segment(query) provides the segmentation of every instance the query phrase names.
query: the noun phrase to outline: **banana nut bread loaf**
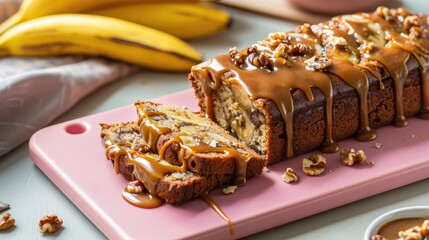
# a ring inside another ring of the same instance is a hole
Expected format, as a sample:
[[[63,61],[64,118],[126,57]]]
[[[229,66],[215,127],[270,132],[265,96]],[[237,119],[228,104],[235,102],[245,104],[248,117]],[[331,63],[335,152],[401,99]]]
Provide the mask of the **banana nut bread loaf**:
[[[111,160],[117,173],[122,175],[129,181],[140,180],[149,193],[162,199],[166,202],[179,204],[202,195],[217,187],[224,185],[244,185],[247,178],[260,174],[268,161],[233,137],[209,119],[180,107],[140,101],[135,104],[139,117],[138,123],[102,124],[101,136],[106,150],[106,157]]]
[[[230,132],[267,159],[270,164],[298,155],[319,147],[325,152],[336,152],[339,148],[337,141],[353,136],[359,140],[368,141],[376,138],[376,128],[392,123],[398,126],[407,126],[407,117],[417,114],[424,119],[429,119],[429,18],[422,14],[410,14],[405,8],[391,9],[380,7],[374,12],[339,16],[326,22],[314,25],[305,24],[297,27],[296,32],[279,32],[270,34],[267,38],[240,51],[232,47],[228,54],[215,57],[192,68],[189,77],[202,110],[223,128]]]

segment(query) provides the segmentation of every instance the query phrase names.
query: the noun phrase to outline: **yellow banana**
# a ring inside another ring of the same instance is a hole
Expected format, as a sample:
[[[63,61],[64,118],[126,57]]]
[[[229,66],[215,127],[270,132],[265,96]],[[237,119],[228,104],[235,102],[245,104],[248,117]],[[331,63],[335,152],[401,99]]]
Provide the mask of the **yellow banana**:
[[[13,26],[21,22],[22,22],[39,17],[44,16],[55,14],[68,13],[81,13],[87,11],[111,6],[127,4],[134,3],[150,3],[162,1],[163,2],[177,2],[174,0],[104,0],[85,0],[81,1],[73,0],[24,0],[21,5],[18,11],[7,20],[0,25],[0,35]],[[195,2],[198,0],[179,0],[185,2]]]
[[[90,11],[85,13],[112,17],[122,19],[160,30],[171,34],[183,39],[196,39],[210,36],[227,28],[231,19],[228,13],[212,6],[206,3],[161,3],[143,4],[140,3],[136,4],[129,4]]]
[[[169,34],[147,27],[122,20],[108,17],[82,14],[57,14],[38,18],[16,25],[0,37],[0,56],[10,55],[21,56],[49,56],[54,55],[77,54],[96,56],[103,56],[143,66],[151,69],[177,71],[187,71],[194,65],[202,60],[201,55],[187,43]]]

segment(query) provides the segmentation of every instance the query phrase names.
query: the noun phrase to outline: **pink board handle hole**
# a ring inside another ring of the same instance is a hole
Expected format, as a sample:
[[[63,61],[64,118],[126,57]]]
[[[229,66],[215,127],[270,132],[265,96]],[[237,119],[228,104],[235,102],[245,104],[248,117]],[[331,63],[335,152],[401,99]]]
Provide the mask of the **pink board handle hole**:
[[[67,133],[76,135],[77,134],[81,134],[87,131],[87,127],[83,124],[77,123],[73,124],[71,124],[67,126],[66,126],[65,130]]]

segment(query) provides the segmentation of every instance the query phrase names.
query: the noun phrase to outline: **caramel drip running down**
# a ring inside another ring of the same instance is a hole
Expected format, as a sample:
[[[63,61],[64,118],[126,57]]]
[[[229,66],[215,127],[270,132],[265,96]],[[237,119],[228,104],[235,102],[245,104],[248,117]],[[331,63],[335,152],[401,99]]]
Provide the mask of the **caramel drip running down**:
[[[236,168],[235,177],[235,181],[237,185],[241,186],[246,183],[246,174],[247,164],[251,156],[246,156],[239,153],[235,148],[227,147],[225,143],[217,142],[222,146],[214,147],[206,144],[202,141],[205,133],[199,133],[201,136],[191,136],[198,140],[184,143],[180,137],[190,137],[185,133],[179,133],[179,134],[171,138],[168,142],[164,143],[159,152],[160,159],[164,159],[166,150],[171,144],[176,143],[180,144],[179,158],[186,168],[192,170],[191,168],[192,164],[186,164],[193,154],[194,155],[202,153],[223,153],[227,158],[234,159]],[[172,132],[171,128],[164,126],[159,126],[151,117],[165,116],[165,113],[157,111],[148,111],[138,106],[140,114],[139,124],[141,133],[145,136],[145,139],[152,148],[156,149],[158,139],[161,134],[167,134]]]
[[[183,149],[187,149],[188,155],[184,156],[184,160],[190,159],[190,155],[191,156],[198,153],[207,153],[211,152],[222,153],[228,158],[231,158],[235,160],[235,168],[236,166],[235,175],[235,185],[242,186],[246,184],[246,174],[247,164],[250,157],[241,155],[237,150],[229,147],[212,147],[208,145],[203,143],[199,143],[198,145],[194,146],[183,146]]]
[[[152,208],[160,205],[160,200],[157,196],[156,191],[156,187],[160,179],[164,177],[166,174],[176,172],[182,172],[186,171],[186,164],[179,166],[164,164],[160,163],[160,159],[155,155],[140,153],[128,148],[130,144],[117,143],[119,144],[112,144],[109,140],[106,144],[106,154],[109,159],[114,159],[114,164],[117,175],[119,172],[119,162],[121,157],[125,158],[124,162],[126,166],[131,165],[135,166],[133,174],[143,183],[145,188],[148,192],[147,193],[137,194],[128,193],[123,192],[123,196],[126,201],[138,207]]]
[[[365,58],[374,61],[375,60],[383,64],[388,70],[392,77],[394,81],[395,93],[395,97],[396,117],[394,121],[394,125],[401,127],[406,126],[408,123],[405,116],[403,102],[403,92],[405,80],[407,79],[408,73],[408,69],[406,63],[411,54],[398,48],[378,48]]]
[[[235,184],[239,186],[245,185],[246,181],[246,174],[247,164],[250,158],[249,156],[242,155],[236,150],[232,148],[228,147],[213,147],[200,141],[201,142],[185,143],[180,137],[186,137],[186,134],[182,133],[172,138],[166,143],[162,147],[159,152],[160,157],[164,159],[165,155],[166,149],[170,147],[174,142],[180,144],[180,148],[178,156],[181,162],[186,162],[189,170],[193,170],[193,164],[189,162],[192,156],[201,153],[223,153],[227,158],[234,159],[236,168],[235,173]]]
[[[222,210],[218,204],[207,194],[203,194],[201,197],[201,199],[209,205],[218,215],[226,221],[229,226],[230,234],[233,235],[234,235],[234,227],[232,222],[229,218]]]
[[[334,73],[345,81],[354,88],[356,89],[359,97],[359,106],[360,114],[359,112],[360,120],[360,128],[355,136],[357,140],[363,141],[367,141],[372,140],[376,138],[376,131],[370,128],[369,124],[368,115],[368,104],[367,100],[368,96],[368,85],[369,87],[368,79],[364,72],[363,72],[353,65],[351,62],[343,60],[333,60],[332,64],[328,71]]]
[[[314,97],[312,91],[312,87],[318,87],[324,94],[326,101],[325,107],[326,111],[326,134],[323,148],[328,151],[336,151],[338,147],[332,138],[332,88],[330,80],[326,74],[316,71],[309,71],[305,68],[305,64],[297,59],[292,59],[285,61],[278,57],[273,63],[273,71],[269,73],[264,69],[251,67],[251,65],[247,68],[242,69],[237,67],[229,60],[229,56],[225,55],[214,58],[207,69],[211,76],[216,76],[216,78],[220,78],[226,69],[233,70],[235,78],[226,80],[232,84],[237,84],[241,85],[252,99],[264,98],[273,100],[277,105],[285,121],[285,127],[287,142],[287,158],[293,157],[293,144],[291,140],[293,137],[293,118],[294,108],[292,94],[292,90],[297,89],[303,91],[309,101],[313,101]],[[206,92],[205,95],[211,95],[211,92]],[[302,79],[299,81],[291,81],[294,79]],[[209,108],[207,112],[213,112]],[[262,83],[265,87],[260,87]]]
[[[164,117],[165,117],[165,114],[160,112],[154,111],[155,112],[145,111],[140,111],[141,115],[138,122],[138,126],[140,127],[140,132],[142,135],[144,139],[149,145],[151,147],[152,151],[156,151],[156,145],[158,141],[160,135],[165,134],[171,133],[171,129],[167,127],[160,126],[154,123],[154,121],[150,118],[155,116]]]
[[[141,193],[132,193],[128,192],[126,187],[125,187],[122,192],[122,196],[124,200],[131,204],[131,205],[142,208],[155,208],[161,206],[164,202],[159,198],[153,195],[148,192],[144,191]]]
[[[368,97],[369,81],[367,75],[361,70],[365,70],[379,79],[381,91],[384,87],[381,76],[374,61],[384,65],[394,82],[395,96],[395,115],[394,126],[407,126],[404,105],[404,85],[409,73],[407,64],[411,55],[419,62],[421,71],[422,103],[420,118],[429,119],[429,23],[427,15],[410,15],[404,8],[394,9],[380,7],[373,13],[363,13],[336,17],[320,25],[303,25],[298,27],[298,32],[284,32],[270,34],[269,37],[241,51],[232,48],[228,54],[211,59],[208,65],[194,67],[192,71],[201,82],[206,101],[204,109],[209,117],[216,120],[213,101],[214,92],[220,88],[222,82],[241,86],[251,99],[265,98],[275,102],[283,118],[286,137],[286,158],[293,157],[293,119],[294,111],[293,94],[298,90],[302,91],[310,102],[314,99],[312,88],[319,88],[325,96],[325,122],[326,126],[325,139],[321,150],[327,152],[339,149],[332,138],[332,87],[327,72],[337,75],[357,91],[359,98],[359,129],[355,136],[359,140],[366,141],[376,139],[376,131],[369,126]]]

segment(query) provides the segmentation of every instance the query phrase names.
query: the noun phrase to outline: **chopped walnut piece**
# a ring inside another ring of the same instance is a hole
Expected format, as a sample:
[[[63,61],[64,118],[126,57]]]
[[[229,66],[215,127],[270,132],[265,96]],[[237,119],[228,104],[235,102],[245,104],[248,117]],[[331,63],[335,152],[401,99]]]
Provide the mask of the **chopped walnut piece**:
[[[297,31],[298,33],[311,34],[313,33],[311,27],[311,25],[307,23],[302,24],[304,25],[300,25],[297,27]]]
[[[9,213],[5,213],[0,219],[0,231],[2,231],[10,229],[15,223],[15,219],[11,217],[11,214]]]
[[[184,175],[187,175],[183,172],[175,172],[171,174],[171,177],[175,180],[183,180],[186,176]]]
[[[233,194],[237,188],[239,186],[235,185],[231,185],[231,186],[226,187],[222,189],[222,193],[226,195]]]
[[[374,46],[374,42],[370,42],[365,40],[364,39],[362,44],[359,48],[360,54],[363,55],[369,53],[373,50]]]
[[[318,55],[306,60],[305,61],[307,70],[313,70],[311,71],[322,70],[328,68],[331,64],[331,60],[326,57],[327,56]]]
[[[388,239],[383,236],[379,235],[375,235],[371,237],[371,240],[390,240]]]
[[[131,193],[135,193],[135,194],[143,192],[144,188],[143,183],[141,181],[137,180],[135,181],[133,181],[129,182],[126,188],[127,192]]]
[[[316,176],[322,174],[326,165],[326,158],[323,156],[319,154],[313,154],[308,157],[310,158],[304,158],[303,161],[302,170],[306,175],[311,176]]]
[[[378,143],[380,142],[374,144],[374,146],[375,148],[380,149],[382,145],[382,143]]]
[[[287,183],[293,183],[298,181],[298,177],[295,171],[291,168],[287,168],[282,176],[283,181]]]
[[[423,236],[429,236],[429,219],[427,220],[425,220],[422,225],[421,227],[420,232]]]
[[[58,215],[53,214],[51,215],[47,215],[42,218],[39,222],[40,229],[39,232],[44,233],[52,233],[56,232],[62,227],[63,221],[56,216]]]
[[[362,150],[358,150],[356,153],[354,149],[347,150],[345,149],[341,149],[339,153],[341,160],[342,163],[347,166],[351,166],[355,164],[357,162],[362,165],[366,163],[367,159],[366,155],[365,154]]]
[[[420,233],[420,227],[418,226],[414,226],[416,227],[413,227],[404,231],[399,231],[398,235],[401,239],[412,240],[423,240],[424,236]]]

